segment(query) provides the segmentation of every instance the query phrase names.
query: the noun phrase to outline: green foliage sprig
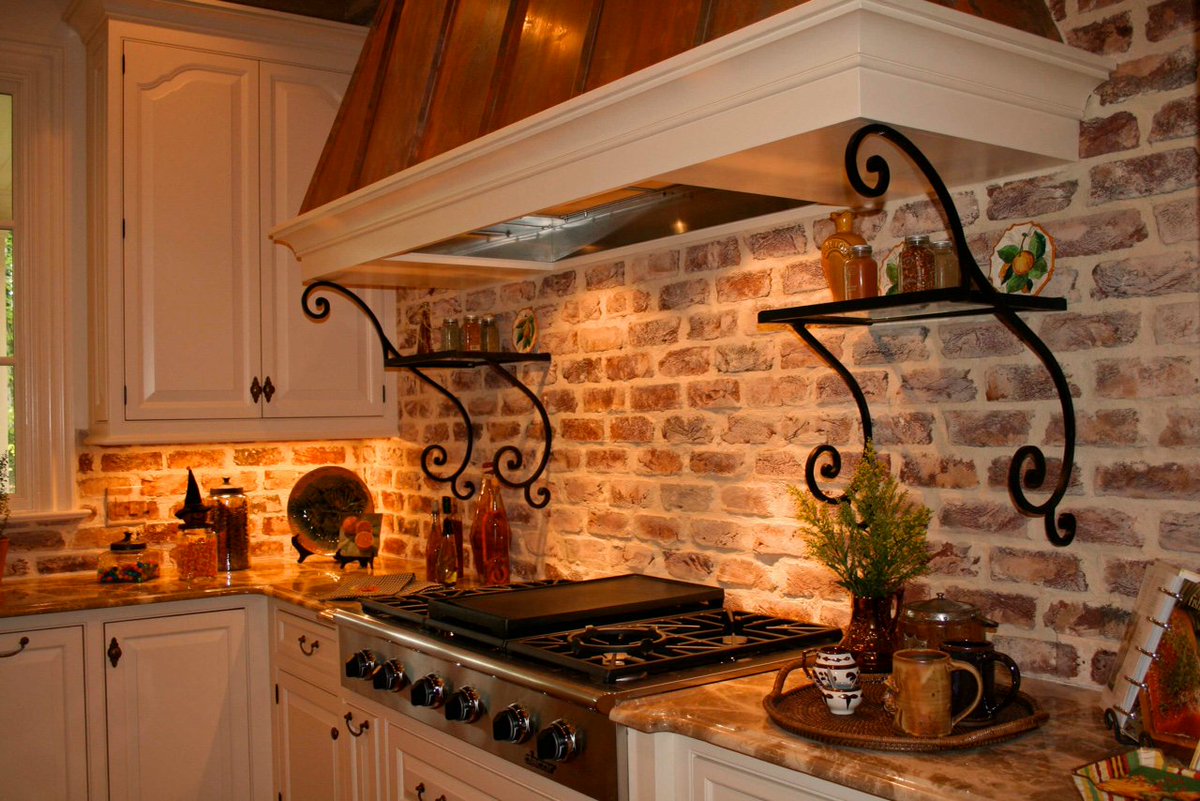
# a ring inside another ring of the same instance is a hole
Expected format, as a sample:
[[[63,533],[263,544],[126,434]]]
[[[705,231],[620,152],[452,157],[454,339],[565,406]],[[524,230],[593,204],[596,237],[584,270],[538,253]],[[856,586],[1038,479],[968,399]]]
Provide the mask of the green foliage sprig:
[[[929,572],[931,555],[927,545],[927,529],[932,514],[930,509],[912,501],[876,454],[872,443],[868,441],[862,460],[858,464],[841,500],[835,505],[821,502],[799,487],[789,487],[809,556],[836,573],[838,584],[859,597],[885,597],[901,589],[906,582]]]
[[[10,485],[9,460],[9,456],[6,452],[5,454],[0,455],[0,537],[4,537],[10,515],[9,493]]]

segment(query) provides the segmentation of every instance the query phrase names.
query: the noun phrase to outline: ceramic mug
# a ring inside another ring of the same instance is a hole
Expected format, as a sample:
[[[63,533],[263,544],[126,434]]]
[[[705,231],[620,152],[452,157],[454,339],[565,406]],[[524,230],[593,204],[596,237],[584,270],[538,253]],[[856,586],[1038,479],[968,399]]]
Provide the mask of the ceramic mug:
[[[1021,680],[1019,668],[1011,657],[996,650],[991,642],[983,640],[956,640],[943,642],[942,648],[951,658],[974,665],[979,671],[982,678],[982,698],[978,706],[965,719],[972,723],[984,723],[992,720],[1017,697]],[[974,694],[974,684],[960,675],[953,675],[951,683],[955,709],[962,709]],[[1007,670],[1010,678],[1009,688],[998,697],[995,678],[997,664]]]
[[[829,645],[805,651],[802,667],[809,679],[825,690],[856,690],[859,686],[859,669],[853,654],[846,648],[836,645]]]
[[[862,688],[847,690],[828,689],[820,686],[819,690],[828,708],[832,714],[842,716],[851,715],[860,704],[862,700]]]
[[[942,737],[950,734],[954,726],[976,709],[982,697],[982,680],[979,671],[971,664],[951,659],[947,653],[930,649],[903,649],[893,654],[893,671],[888,680],[889,685],[885,708],[894,713],[894,725],[906,734],[919,737]],[[951,674],[963,670],[974,677],[976,690],[968,706],[957,714],[952,714]]]

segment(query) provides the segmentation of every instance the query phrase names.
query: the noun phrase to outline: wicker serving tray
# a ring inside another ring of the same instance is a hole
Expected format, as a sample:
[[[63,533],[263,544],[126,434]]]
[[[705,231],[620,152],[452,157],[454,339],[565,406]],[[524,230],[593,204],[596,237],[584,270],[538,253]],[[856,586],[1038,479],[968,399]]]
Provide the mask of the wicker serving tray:
[[[894,727],[892,717],[883,707],[884,684],[885,676],[862,676],[863,701],[853,715],[835,716],[828,709],[816,685],[808,684],[784,692],[783,687],[789,674],[803,665],[801,660],[783,666],[778,672],[773,690],[763,700],[764,709],[775,724],[791,732],[822,742],[885,751],[942,751],[972,748],[1004,741],[1036,728],[1050,718],[1034,699],[1022,692],[991,724],[971,728],[961,723],[946,737],[916,737],[905,734]]]

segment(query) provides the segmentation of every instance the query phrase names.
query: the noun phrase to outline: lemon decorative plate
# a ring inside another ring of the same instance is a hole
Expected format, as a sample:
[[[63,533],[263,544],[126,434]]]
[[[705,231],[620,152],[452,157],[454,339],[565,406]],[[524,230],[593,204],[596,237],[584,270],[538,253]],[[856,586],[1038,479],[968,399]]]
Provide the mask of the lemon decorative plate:
[[[513,323],[512,338],[514,350],[519,353],[530,353],[536,348],[538,337],[538,331],[536,317],[533,309],[528,307],[517,312]]]
[[[1053,239],[1041,225],[1031,221],[1011,225],[1001,237],[993,252],[990,264],[989,279],[997,290],[1005,293],[1039,295],[1053,275],[1055,258],[1055,244]]]

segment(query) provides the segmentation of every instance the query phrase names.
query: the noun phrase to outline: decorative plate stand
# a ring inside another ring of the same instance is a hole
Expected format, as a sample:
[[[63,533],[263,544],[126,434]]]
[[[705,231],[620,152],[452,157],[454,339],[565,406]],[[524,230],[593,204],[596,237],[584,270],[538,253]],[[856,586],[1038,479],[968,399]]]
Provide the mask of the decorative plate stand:
[[[1047,498],[1038,504],[1026,497],[1026,489],[1040,489],[1047,481],[1047,459],[1040,448],[1032,444],[1019,447],[1010,461],[1006,482],[1015,507],[1024,515],[1042,518],[1047,538],[1056,546],[1065,546],[1073,540],[1077,523],[1072,513],[1055,514],[1066,492],[1073,467],[1076,432],[1075,416],[1068,382],[1054,355],[1017,313],[1066,310],[1066,299],[1022,293],[1002,293],[981,271],[967,245],[961,221],[946,186],[927,158],[906,136],[887,125],[875,123],[859,128],[848,141],[844,157],[846,174],[855,191],[868,199],[885,195],[890,182],[890,169],[883,155],[871,155],[865,162],[866,172],[875,176],[874,185],[866,183],[859,167],[859,151],[864,140],[874,135],[886,139],[911,159],[926,178],[945,212],[960,267],[960,286],[764,311],[757,316],[760,324],[788,324],[845,383],[858,407],[864,440],[872,438],[871,416],[864,393],[850,371],[813,335],[810,326],[858,326],[992,314],[1039,358],[1053,382],[1062,411],[1064,445],[1057,480]],[[839,500],[822,491],[816,476],[818,462],[822,479],[835,479],[841,471],[841,455],[833,445],[820,444],[811,451],[806,461],[805,476],[810,493],[831,505]]]
[[[385,369],[406,370],[447,399],[456,411],[466,428],[465,448],[460,463],[449,473],[439,473],[436,469],[445,467],[450,461],[446,446],[437,443],[426,445],[421,456],[421,470],[432,481],[449,484],[452,495],[461,500],[471,499],[476,489],[474,482],[461,479],[471,460],[475,436],[475,425],[461,400],[442,384],[423,372],[432,368],[458,369],[486,367],[506,383],[519,391],[530,401],[541,422],[543,445],[539,461],[525,478],[516,478],[513,472],[522,470],[525,460],[521,450],[512,445],[500,446],[493,456],[496,478],[506,487],[522,490],[526,501],[532,508],[544,508],[550,500],[550,492],[545,486],[533,488],[548,464],[552,439],[551,425],[545,408],[538,396],[503,365],[530,362],[549,362],[550,356],[545,353],[515,353],[472,351],[446,351],[406,356],[401,355],[384,331],[378,319],[367,304],[350,289],[331,281],[316,281],[306,287],[301,297],[302,309],[309,318],[320,321],[330,315],[330,304],[327,298],[313,295],[320,291],[334,291],[349,299],[368,317],[381,343]]]

